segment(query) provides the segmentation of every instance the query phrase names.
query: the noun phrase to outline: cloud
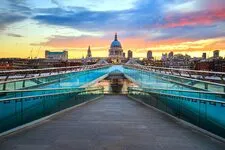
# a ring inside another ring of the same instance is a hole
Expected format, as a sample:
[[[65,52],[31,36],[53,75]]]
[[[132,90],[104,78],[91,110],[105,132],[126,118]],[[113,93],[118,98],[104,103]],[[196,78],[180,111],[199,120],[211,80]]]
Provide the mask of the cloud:
[[[214,1],[210,0],[199,0],[197,1],[198,5],[200,5],[203,9],[208,10],[214,10],[218,9],[225,8],[225,1],[223,0],[212,0]]]
[[[8,1],[4,3],[4,0],[3,3],[4,11],[0,11],[0,30],[4,30],[6,26],[10,25],[10,24],[22,21],[26,19],[31,15],[31,11],[33,11],[27,6],[26,5],[26,0],[6,0]]]
[[[196,26],[201,25],[199,26],[207,25],[211,25],[217,22],[224,21],[225,21],[225,8],[221,9],[215,10],[211,10],[203,11],[198,12],[182,14],[178,14],[174,15],[175,14],[169,15],[166,18],[166,23],[160,26],[166,28],[171,28],[187,26]]]
[[[26,0],[8,0],[9,3],[8,6],[5,7],[8,9],[8,12],[12,12],[23,15],[27,15],[27,16],[31,15],[32,11],[32,9],[28,6],[26,2],[28,1]]]
[[[146,36],[150,30],[144,27],[148,25],[152,27],[156,23],[160,24],[163,19],[162,14],[161,16],[159,12],[157,16],[156,14],[150,12],[157,11],[161,8],[147,9],[141,9],[139,5],[138,8],[128,9],[130,10],[116,11],[92,11],[85,8],[79,7],[71,7],[68,9],[58,8],[40,9],[36,9],[36,15],[31,19],[37,20],[41,24],[60,26],[71,28],[82,31],[93,32],[102,32],[105,34],[102,36],[109,38],[117,31],[121,37],[125,38],[140,37]]]
[[[61,5],[58,0],[51,0],[52,3],[58,5],[56,6],[60,6]]]
[[[129,38],[127,39],[136,38],[142,39],[146,40],[142,43],[160,40],[176,39],[195,40],[219,37],[225,36],[225,31],[220,29],[225,29],[224,23],[222,23],[225,18],[224,13],[224,9],[206,11],[201,8],[192,10],[195,12],[188,11],[181,13],[177,13],[171,12],[166,15],[167,11],[163,10],[165,7],[165,5],[178,3],[177,9],[183,8],[195,3],[185,0],[179,0],[179,4],[177,0],[167,1],[169,0],[160,0],[156,1],[150,0],[144,0],[137,2],[136,7],[128,10],[116,11],[92,11],[82,7],[70,7],[69,9],[61,8],[51,8],[47,9],[37,10],[37,15],[32,18],[40,22],[40,23],[73,28],[83,31],[100,31],[106,33],[103,35],[109,39],[114,32],[118,32],[122,38]],[[186,3],[182,5],[182,2],[186,2]],[[38,14],[39,11],[42,14]],[[48,41],[52,41],[52,39]]]
[[[60,2],[61,5],[62,3],[64,7],[72,6],[73,7],[84,7],[88,9],[88,10],[95,11],[102,11],[123,10],[127,10],[135,7],[135,3],[140,0],[122,0],[124,1],[118,0],[97,0],[99,1],[87,0],[78,1],[70,0],[65,0]],[[59,0],[57,0],[58,1],[59,3]]]
[[[21,38],[19,37],[24,37],[24,36],[17,34],[12,33],[8,33],[7,35],[12,37],[16,37]]]
[[[62,7],[43,9],[36,10],[36,15],[34,15],[33,19],[38,21],[41,23],[61,26],[65,26],[74,28],[82,30],[93,31],[106,31],[113,31],[118,30],[127,31],[132,30],[132,32],[136,32],[138,34],[138,30],[145,30],[146,32],[150,29],[154,30],[154,27],[165,28],[172,28],[188,26],[198,26],[211,25],[216,22],[225,21],[225,13],[224,15],[225,8],[205,10],[202,6],[208,6],[209,1],[207,0],[204,4],[203,0],[193,1],[195,0],[142,0],[135,3],[135,7],[129,9],[117,11],[95,11],[82,7]],[[58,5],[61,5],[58,0],[52,0],[52,2]],[[221,0],[215,0],[216,2],[210,2],[217,7],[216,3]],[[191,6],[196,6],[195,8]]]
[[[167,39],[174,38],[172,37],[179,38],[184,38],[195,39],[210,38],[223,36],[225,35],[225,31],[220,31],[222,30],[220,29],[225,27],[224,24],[220,23],[218,23],[218,24],[206,26],[188,27],[189,26],[182,27],[170,28],[160,29],[160,32],[164,33],[156,37],[153,37],[152,40]],[[206,31],[208,32],[205,32]]]
[[[151,43],[151,47],[148,49],[150,49],[154,52],[163,53],[172,51],[176,53],[181,52],[187,52],[185,53],[194,52],[203,52],[209,51],[213,49],[224,49],[225,47],[224,43],[225,41],[225,37],[220,37],[222,38],[218,38],[199,40],[181,39],[173,39],[163,40]],[[144,49],[139,49],[138,52],[141,53],[146,53],[146,48]]]
[[[191,52],[208,51],[212,49],[212,48],[223,49],[225,48],[224,41],[225,41],[225,37],[208,39],[203,39],[197,40],[181,38],[176,38],[164,40],[153,41],[149,42],[145,40],[145,37],[128,38],[128,37],[124,39],[119,37],[119,39],[123,46],[123,48],[125,52],[129,49],[133,50],[136,54],[146,54],[147,50],[151,49],[152,51],[157,53],[168,52],[173,51],[177,53],[180,52]],[[99,51],[106,56],[107,54],[108,49],[112,40],[113,40],[113,35],[111,35],[111,39],[101,38],[97,37],[83,36],[78,37],[66,36],[54,36],[50,38],[45,42],[39,43],[34,43],[31,45],[36,46],[42,46],[47,47],[50,49],[67,49],[70,51],[75,51],[79,52],[82,50],[86,51],[88,46],[91,45],[91,48],[97,51]]]
[[[108,39],[92,36],[85,36],[85,35],[77,37],[71,36],[58,36],[56,35],[49,38],[48,38],[46,42],[37,43],[33,43],[30,45],[37,46],[47,46],[57,48],[67,48],[84,47],[88,47],[88,45],[95,46],[95,47],[99,47],[110,44]]]
[[[165,5],[165,11],[169,13],[171,12],[180,13],[185,13],[199,11],[199,9],[202,9],[199,6],[197,1],[195,0],[191,0],[187,1],[177,1],[174,3],[169,3]]]
[[[55,8],[47,10],[46,14],[38,15],[34,16],[33,19],[37,20],[41,23],[55,25],[71,27],[78,29],[87,30],[101,30],[105,28],[109,28],[110,26],[114,26],[116,22],[121,20],[118,15],[117,13],[108,11],[107,12],[103,12],[91,11],[85,9],[79,8],[73,8],[73,10],[66,10],[59,8]],[[59,12],[56,14],[52,12]]]
[[[33,43],[30,45],[35,46],[45,46],[55,48],[80,48],[85,47],[85,48],[89,45],[91,45],[93,47],[105,47],[106,52],[110,46],[111,43],[114,39],[114,33],[111,34],[103,37],[91,36],[81,36],[77,37],[71,36],[52,36],[52,37],[47,39],[46,42],[37,43]],[[136,37],[128,38],[130,37],[122,38],[121,38],[119,34],[118,37],[118,38],[122,44],[122,47],[123,45],[124,49],[129,48],[137,48],[141,46],[146,46],[146,44],[149,44],[145,39],[144,37]]]
[[[83,7],[75,7],[73,6],[64,8],[60,7],[44,9],[35,10],[36,14],[32,18],[40,22],[40,23],[54,25],[70,27],[77,29],[91,31],[106,31],[110,32],[114,31],[127,31],[131,30],[135,32],[139,30],[145,26],[150,25],[152,26],[157,23],[159,24],[163,21],[162,6],[162,0],[156,0],[158,1],[150,0],[142,0],[135,3],[133,7],[125,10],[101,11],[91,10],[87,8]]]
[[[12,23],[14,23],[29,18],[47,28],[52,29],[53,32],[47,32],[45,37],[42,36],[42,41],[47,40],[44,42],[30,44],[33,45],[47,45],[51,47],[58,47],[62,48],[67,47],[87,47],[88,44],[97,46],[95,47],[107,46],[109,45],[114,33],[118,32],[121,40],[126,47],[145,47],[155,43],[178,44],[182,42],[195,41],[205,39],[221,37],[225,36],[225,12],[225,1],[221,0],[217,0],[213,1],[209,0],[151,0],[129,1],[130,6],[122,9],[96,8],[100,3],[104,3],[106,1],[94,2],[90,0],[85,0],[85,2],[71,1],[65,1],[53,0],[49,1],[52,5],[40,7],[45,3],[41,3],[38,8],[28,6],[25,0],[19,4],[19,0],[10,0],[9,12],[13,10],[14,13],[5,12],[4,14],[7,19],[1,20],[2,18],[0,13],[0,28]],[[99,32],[104,33],[97,37],[90,35],[82,35],[78,37],[73,36],[73,33],[68,34],[63,32],[59,35],[53,31],[61,30],[59,28],[74,29],[83,33],[95,33]],[[46,36],[50,37],[46,40]],[[114,1],[109,3],[115,3]]]
[[[25,16],[12,13],[0,13],[0,29],[3,30],[7,25],[17,22],[24,20],[28,17]]]

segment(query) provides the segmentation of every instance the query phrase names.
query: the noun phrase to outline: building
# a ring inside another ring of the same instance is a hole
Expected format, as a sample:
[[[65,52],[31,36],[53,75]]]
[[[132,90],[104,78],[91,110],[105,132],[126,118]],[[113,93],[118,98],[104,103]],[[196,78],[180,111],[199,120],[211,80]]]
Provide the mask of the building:
[[[202,60],[200,61],[195,64],[195,68],[193,69],[197,70],[208,71],[212,71],[213,67],[213,60]]]
[[[213,50],[213,56],[214,58],[218,58],[219,57],[219,53],[220,51],[219,50],[215,50],[214,52]]]
[[[123,55],[123,51],[121,43],[118,41],[117,33],[116,32],[114,40],[111,44],[109,51],[109,60],[110,58],[111,62],[116,63],[121,63],[121,61],[125,59]]]
[[[206,53],[202,53],[202,59],[206,59],[207,55],[206,57]]]
[[[189,55],[185,55],[179,54],[174,55],[172,58],[168,59],[167,55],[168,57],[167,52],[166,54],[162,54],[162,58],[163,64],[164,67],[175,68],[177,68],[190,69],[192,65],[191,58]]]
[[[225,72],[225,60],[221,58],[217,59],[214,59],[213,62],[213,71],[218,72]]]
[[[89,45],[87,52],[86,58],[82,58],[82,63],[88,65],[90,65],[94,63],[93,59],[94,60],[92,57],[91,49]]]
[[[123,57],[125,58],[126,57],[126,53],[124,51],[123,53]]]
[[[10,69],[8,70],[13,69],[13,63],[14,59],[6,58],[0,58],[0,70],[5,70]]]
[[[168,54],[168,58],[171,59],[172,59],[174,55],[173,51],[172,51]]]
[[[45,53],[45,58],[48,59],[60,60],[64,61],[68,60],[68,51],[65,50],[61,52],[53,52],[46,50]]]
[[[13,68],[18,69],[40,69],[45,68],[60,67],[64,67],[68,66],[68,65],[67,61],[65,61],[57,59],[48,59],[41,58],[37,59],[26,59],[14,60],[13,63]]]
[[[216,59],[212,58],[208,58],[210,59],[202,60],[196,63],[195,68],[197,70],[213,71],[218,72],[225,72],[225,59],[220,58]]]
[[[133,57],[133,52],[130,50],[128,50],[128,59],[134,58]]]
[[[161,58],[162,61],[166,61],[167,59],[167,53],[164,54],[163,52]]]
[[[91,50],[89,45],[87,52],[87,56],[85,57],[89,58],[93,57],[92,56]]]
[[[150,49],[147,53],[147,59],[152,59],[153,58],[152,53],[152,51]]]

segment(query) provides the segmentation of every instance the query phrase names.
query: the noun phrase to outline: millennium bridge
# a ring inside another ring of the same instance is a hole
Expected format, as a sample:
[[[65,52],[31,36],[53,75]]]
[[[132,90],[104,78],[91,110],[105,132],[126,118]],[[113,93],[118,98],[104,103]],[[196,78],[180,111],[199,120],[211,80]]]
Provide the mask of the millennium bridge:
[[[225,150],[225,86],[224,82],[225,74],[218,72],[196,71],[191,70],[150,67],[133,64],[112,65],[110,64],[100,64],[87,66],[39,69],[0,71],[0,150],[24,149],[96,149],[113,150],[122,149],[124,150],[141,149],[206,149],[210,150],[217,149]],[[128,87],[121,93],[105,90],[104,86],[98,86],[95,84],[107,78],[110,79],[112,84],[116,84],[119,79],[126,79],[136,85]]]

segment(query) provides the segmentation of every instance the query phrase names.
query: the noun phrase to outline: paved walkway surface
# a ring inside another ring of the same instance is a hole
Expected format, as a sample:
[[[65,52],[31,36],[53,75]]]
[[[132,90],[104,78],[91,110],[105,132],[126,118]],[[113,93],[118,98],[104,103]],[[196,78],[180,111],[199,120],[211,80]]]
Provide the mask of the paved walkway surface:
[[[202,150],[214,150],[218,149],[225,150],[225,143],[222,143],[186,126],[166,115],[147,107],[124,96],[106,96],[100,100],[84,105],[45,121],[43,123],[4,138],[0,140],[0,150],[12,150],[16,149],[27,150],[71,150],[69,149],[78,150],[125,150],[171,150],[195,150],[193,149]]]

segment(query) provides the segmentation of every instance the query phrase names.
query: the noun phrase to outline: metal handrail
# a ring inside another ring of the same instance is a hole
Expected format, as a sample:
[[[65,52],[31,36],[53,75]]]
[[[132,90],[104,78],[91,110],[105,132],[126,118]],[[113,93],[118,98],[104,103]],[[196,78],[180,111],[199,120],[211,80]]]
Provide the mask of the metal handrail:
[[[165,74],[167,76],[175,77],[188,80],[201,82],[204,83],[214,85],[225,87],[225,84],[223,84],[207,81],[197,79],[189,78],[184,77],[175,75]],[[134,68],[138,70],[142,70],[144,69],[138,68]],[[145,70],[143,71],[152,72],[149,70]],[[153,73],[160,74],[162,73],[155,72]],[[133,66],[131,65],[128,66],[133,68]]]
[[[220,92],[216,92],[204,91],[188,90],[177,89],[173,89],[159,88],[142,88],[140,89],[147,90],[155,90],[170,91],[185,92],[195,93],[208,94],[214,94],[225,95],[225,93]],[[135,89],[140,90],[136,87],[128,87],[128,90],[130,88],[131,89]]]
[[[62,90],[70,90],[81,89],[85,89],[83,88],[47,88],[43,89],[36,89],[22,90],[10,90],[0,91],[0,93],[8,93],[23,92],[28,92],[43,91],[47,91]]]
[[[10,83],[15,82],[28,80],[33,79],[45,78],[55,76],[61,75],[68,74],[76,72],[77,71],[71,71],[73,72],[61,73],[51,75],[41,76],[32,77],[24,78],[17,79],[13,80],[15,79],[11,80],[5,81],[0,81],[0,84]],[[97,68],[91,68],[86,70],[82,70],[79,72],[90,70],[98,69],[103,67],[107,67],[105,66],[101,66]]]
[[[100,88],[91,89],[87,89],[83,90],[85,89],[82,90],[82,89],[79,91],[65,92],[60,93],[48,94],[39,95],[33,96],[27,96],[12,98],[0,99],[0,102],[9,101],[21,99],[26,99],[39,97],[50,96],[54,96],[58,95],[69,94],[83,92],[89,92],[94,91],[103,90],[103,87],[98,87]]]
[[[22,81],[26,80],[37,79],[51,77],[66,74],[64,73],[60,73],[58,74],[43,76],[31,77],[23,78],[15,79],[4,81],[0,81],[0,84],[9,83]],[[72,73],[71,71],[70,73]]]
[[[138,89],[131,89],[131,91],[141,92],[149,94],[154,93],[152,94],[156,94],[168,96],[172,96],[186,99],[191,99],[195,100],[208,102],[215,103],[219,103],[225,106],[225,102],[223,101],[214,100],[204,99],[197,98],[185,96],[180,96],[172,94],[168,94],[155,92],[146,91]]]
[[[50,68],[36,69],[20,69],[16,70],[18,69],[6,71],[0,71],[0,73],[17,73],[24,72],[39,71],[46,71],[53,70],[68,69],[83,68],[88,67],[103,66],[101,65],[93,64],[95,65],[91,65],[79,66],[65,67],[54,67]]]
[[[185,69],[179,68],[180,69],[174,68],[169,68],[163,67],[149,66],[137,65],[133,65],[139,67],[144,67],[156,69],[170,70],[177,71],[192,72],[199,73],[203,73],[216,74],[225,75],[225,72],[218,72],[210,71],[196,70]]]

